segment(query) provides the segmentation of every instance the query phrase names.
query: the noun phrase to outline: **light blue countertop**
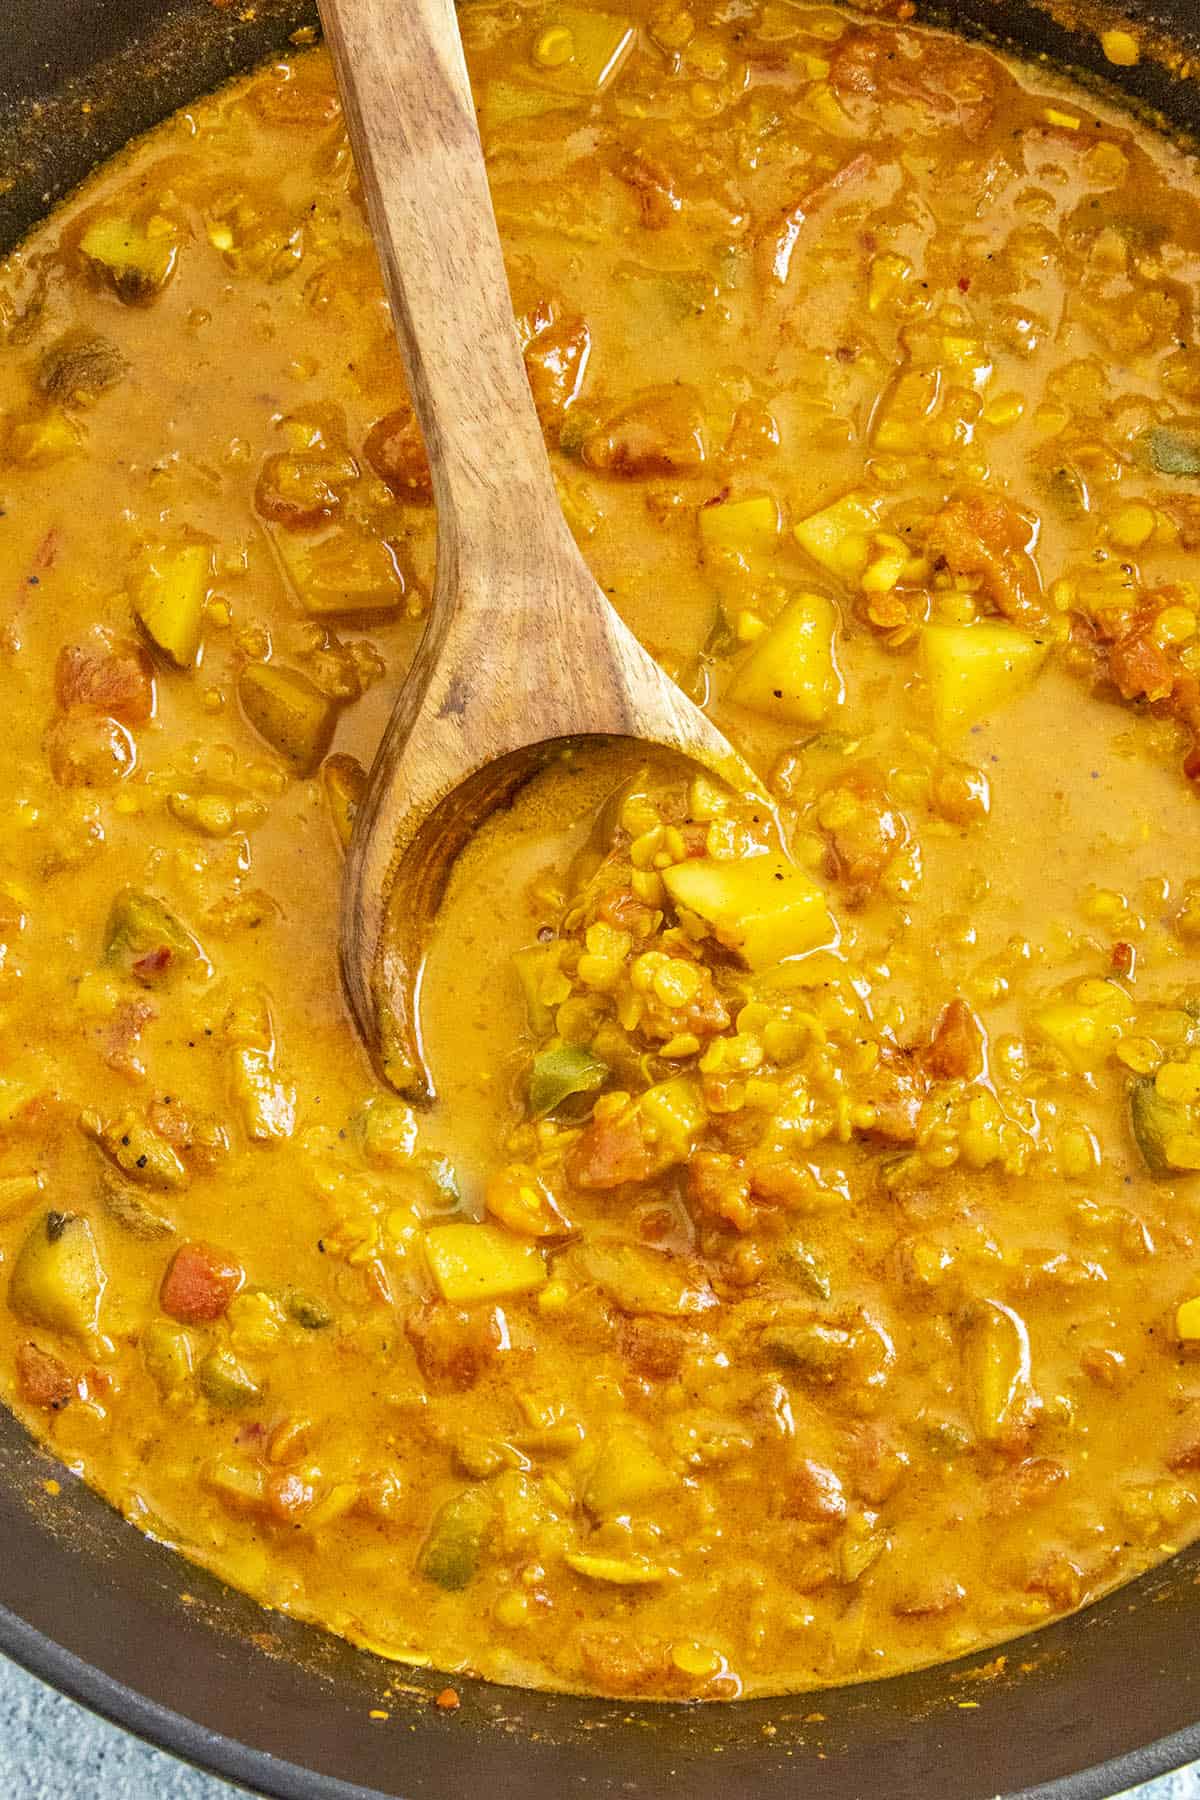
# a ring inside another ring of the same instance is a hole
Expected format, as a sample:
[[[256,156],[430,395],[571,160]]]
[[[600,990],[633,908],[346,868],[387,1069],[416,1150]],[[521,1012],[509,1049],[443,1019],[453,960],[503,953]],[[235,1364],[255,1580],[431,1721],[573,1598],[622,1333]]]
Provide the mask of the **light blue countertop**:
[[[96,1718],[0,1657],[0,1795],[5,1800],[168,1800],[233,1800],[238,1791],[219,1780],[189,1769]],[[1200,1763],[1131,1792],[1139,1800],[1200,1800]]]

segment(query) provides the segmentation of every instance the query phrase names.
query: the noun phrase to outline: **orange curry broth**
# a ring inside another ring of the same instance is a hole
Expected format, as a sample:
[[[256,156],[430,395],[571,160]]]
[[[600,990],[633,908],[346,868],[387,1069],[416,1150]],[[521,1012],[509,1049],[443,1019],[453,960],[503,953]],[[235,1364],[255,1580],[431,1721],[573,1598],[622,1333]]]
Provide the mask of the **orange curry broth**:
[[[425,980],[426,1030],[441,1100],[419,1116],[376,1083],[337,989],[335,897],[355,796],[428,608],[435,522],[325,55],[306,52],[181,113],[88,183],[0,272],[0,542],[8,732],[0,858],[0,1386],[36,1434],[135,1523],[265,1601],[398,1657],[515,1681],[640,1695],[726,1697],[882,1674],[971,1650],[1076,1607],[1194,1536],[1200,1487],[1196,1183],[1200,1163],[1195,756],[1200,353],[1193,341],[1200,244],[1194,162],[1090,98],[946,37],[780,0],[612,11],[474,0],[461,13],[529,370],[572,529],[624,617],[769,778],[791,854],[782,863],[754,812],[675,772],[572,762],[481,837],[457,877]]]

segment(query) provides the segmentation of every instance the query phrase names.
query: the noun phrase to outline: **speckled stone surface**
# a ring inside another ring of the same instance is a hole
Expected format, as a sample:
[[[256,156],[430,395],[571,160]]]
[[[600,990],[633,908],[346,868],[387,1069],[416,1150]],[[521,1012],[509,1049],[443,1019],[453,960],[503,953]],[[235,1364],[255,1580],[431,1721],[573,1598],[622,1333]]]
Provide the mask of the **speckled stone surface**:
[[[163,1800],[230,1800],[243,1791],[187,1768],[96,1718],[0,1657],[0,1795],[5,1800]],[[1138,1800],[1200,1800],[1200,1768],[1200,1763],[1131,1792]]]
[[[231,1800],[239,1792],[223,1782],[187,1768],[98,1719],[0,1657],[0,1795],[6,1800]]]

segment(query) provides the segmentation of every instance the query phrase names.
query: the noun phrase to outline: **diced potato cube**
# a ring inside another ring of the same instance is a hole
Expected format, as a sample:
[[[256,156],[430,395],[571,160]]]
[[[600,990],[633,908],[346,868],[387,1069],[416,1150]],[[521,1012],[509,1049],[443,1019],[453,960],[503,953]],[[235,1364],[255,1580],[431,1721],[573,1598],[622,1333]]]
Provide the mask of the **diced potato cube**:
[[[568,1235],[571,1228],[548,1185],[532,1167],[510,1162],[492,1175],[487,1182],[485,1199],[488,1212],[515,1234],[536,1238],[553,1238]]]
[[[882,502],[859,492],[853,492],[795,524],[794,535],[803,548],[828,571],[838,578],[851,579],[861,575],[869,560],[871,534],[877,529]]]
[[[155,547],[148,555],[143,567],[133,580],[131,597],[133,612],[154,645],[178,668],[188,668],[195,662],[199,649],[212,565],[211,545],[195,541]]]
[[[493,1300],[534,1290],[544,1285],[547,1278],[543,1256],[535,1244],[514,1237],[504,1229],[489,1224],[460,1221],[427,1228],[424,1239],[426,1254],[432,1276],[443,1299],[460,1304]]]
[[[717,502],[703,506],[699,513],[699,530],[705,548],[716,548],[750,556],[768,554],[776,548],[781,526],[779,503],[771,495],[758,495],[735,501]]]
[[[693,858],[663,871],[663,880],[673,902],[708,923],[720,943],[737,952],[748,967],[755,970],[834,944],[837,934],[823,892],[807,875],[780,856],[771,854],[727,861]]]
[[[652,1086],[639,1097],[637,1104],[648,1131],[660,1145],[670,1148],[679,1161],[685,1157],[692,1142],[706,1123],[707,1115],[702,1096],[694,1080],[680,1075]]]
[[[886,1532],[872,1527],[862,1515],[853,1516],[838,1546],[838,1565],[842,1580],[848,1585],[853,1584],[876,1562],[889,1542]]]
[[[935,729],[943,739],[958,734],[1018,695],[1036,677],[1050,646],[1003,622],[981,622],[968,625],[934,623],[927,625],[921,633],[920,664],[930,689]]]
[[[296,1099],[295,1088],[275,1075],[273,1053],[255,1047],[241,1046],[234,1048],[231,1054],[232,1073],[231,1086],[248,1138],[253,1142],[263,1144],[276,1143],[290,1138],[295,1127]]]
[[[303,608],[315,617],[392,613],[403,603],[406,586],[391,546],[381,538],[347,527],[337,526],[317,538],[281,531],[273,533],[275,545]]]
[[[603,89],[616,73],[635,40],[635,30],[630,18],[594,11],[590,8],[561,5],[551,7],[542,15],[532,49],[531,65],[543,82],[566,95],[591,95]]]
[[[53,407],[42,407],[11,418],[3,432],[2,445],[4,462],[23,468],[45,468],[64,459],[82,446],[85,435],[83,427],[65,413]]]
[[[884,253],[874,257],[870,268],[868,292],[868,310],[873,313],[877,312],[894,298],[913,275],[912,265],[905,259],[893,253]]]
[[[30,1172],[0,1176],[0,1220],[13,1218],[25,1212],[44,1190],[45,1178],[39,1170]]]
[[[924,441],[926,423],[937,407],[941,394],[941,379],[939,371],[905,370],[897,379],[876,413],[874,429],[875,444],[881,450],[897,454],[920,450]]]
[[[251,1513],[257,1510],[263,1501],[266,1483],[266,1473],[262,1467],[222,1456],[212,1459],[201,1465],[199,1475],[202,1485],[215,1494],[233,1511]]]
[[[1169,1169],[1182,1173],[1200,1173],[1200,1132],[1193,1129],[1175,1133],[1168,1138],[1164,1147],[1166,1161]]]
[[[263,990],[249,987],[239,994],[226,1017],[224,1029],[231,1046],[231,1088],[248,1138],[255,1143],[268,1144],[289,1139],[295,1127],[296,1097],[294,1085],[280,1078],[276,1069],[277,1046],[269,999]]]
[[[125,1177],[136,1185],[162,1191],[180,1190],[188,1184],[188,1170],[173,1147],[131,1108],[126,1108],[106,1123],[97,1114],[89,1110],[80,1115],[80,1128],[84,1135],[96,1143]]]
[[[840,704],[845,690],[835,660],[836,609],[824,595],[804,594],[791,601],[739,669],[729,689],[730,700],[771,720],[808,725],[820,723]]]
[[[13,1266],[8,1293],[8,1307],[25,1323],[87,1339],[98,1329],[100,1305],[106,1285],[106,1274],[101,1266],[92,1229],[86,1217],[53,1211],[41,1216],[27,1234]]]
[[[1200,1063],[1189,1061],[1164,1062],[1158,1069],[1155,1076],[1156,1091],[1166,1102],[1192,1107],[1200,1102]]]
[[[1082,1073],[1093,1071],[1104,1064],[1121,1034],[1119,1022],[1099,1010],[1072,1001],[1057,1001],[1043,1006],[1033,1015],[1032,1024],[1038,1037],[1057,1051],[1071,1068]]]
[[[161,216],[153,216],[144,222],[114,215],[100,215],[86,228],[80,240],[80,251],[87,264],[112,286],[120,298],[128,303],[143,303],[153,298],[167,283],[174,272],[178,255],[179,233],[173,222]]]
[[[587,1478],[583,1494],[584,1504],[593,1514],[608,1515],[624,1512],[672,1486],[675,1478],[640,1432],[630,1427],[618,1427],[610,1431]]]
[[[859,581],[863,592],[872,595],[890,593],[900,580],[909,562],[908,551],[901,540],[881,534],[874,542],[872,559]]]
[[[521,124],[555,111],[570,108],[575,102],[574,94],[559,94],[529,84],[497,79],[489,83],[484,93],[481,109],[483,128],[488,133],[511,124]]]
[[[178,1393],[185,1388],[192,1371],[193,1363],[192,1341],[187,1332],[174,1325],[158,1320],[151,1320],[141,1334],[141,1349],[146,1368],[164,1397]]]
[[[332,738],[337,711],[336,704],[300,672],[280,665],[259,663],[248,666],[239,678],[238,693],[250,725],[302,775],[310,774],[320,762]]]

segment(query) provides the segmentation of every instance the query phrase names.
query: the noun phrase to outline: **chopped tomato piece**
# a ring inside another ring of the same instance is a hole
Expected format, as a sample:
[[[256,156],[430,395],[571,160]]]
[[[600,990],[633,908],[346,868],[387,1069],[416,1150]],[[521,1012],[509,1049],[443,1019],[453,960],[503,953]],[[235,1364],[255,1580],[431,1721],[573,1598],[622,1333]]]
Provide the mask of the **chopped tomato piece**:
[[[608,420],[603,427],[589,435],[583,446],[583,460],[592,468],[625,477],[636,477],[686,472],[701,468],[706,458],[704,419],[699,394],[681,385],[647,391]]]
[[[985,1072],[986,1039],[982,1023],[961,998],[956,998],[948,1004],[939,1017],[931,1043],[923,1058],[925,1067],[934,1078],[976,1080]]]
[[[717,1151],[699,1151],[692,1156],[688,1166],[688,1197],[699,1212],[724,1221],[740,1231],[749,1230],[754,1222],[754,1210],[750,1197],[750,1181],[741,1159]]]
[[[636,1374],[647,1380],[662,1381],[673,1379],[679,1373],[689,1340],[686,1328],[670,1320],[649,1316],[624,1318],[621,1322],[621,1349],[624,1357]]]
[[[19,1347],[16,1354],[16,1366],[19,1390],[22,1398],[31,1405],[57,1411],[66,1406],[76,1393],[76,1383],[64,1364],[55,1356],[30,1341]]]
[[[490,1364],[509,1347],[508,1329],[503,1311],[498,1306],[462,1307],[441,1301],[429,1301],[418,1307],[406,1320],[405,1329],[425,1379],[432,1387],[459,1392],[474,1387]]]
[[[887,41],[867,25],[844,33],[830,58],[829,85],[863,126],[875,110],[888,103],[906,109],[925,132],[957,128],[971,141],[985,131],[995,109],[994,91],[987,66],[977,51],[950,38],[930,38],[899,30]]]
[[[841,1481],[831,1468],[812,1459],[805,1458],[799,1461],[786,1478],[783,1506],[785,1516],[798,1518],[815,1525],[831,1525],[840,1523],[846,1518],[847,1504]]]
[[[127,729],[113,717],[88,715],[80,709],[57,719],[49,727],[46,738],[46,750],[51,772],[56,783],[63,787],[101,788],[116,785],[132,772],[136,762],[136,750]]]
[[[653,930],[658,916],[654,909],[641,902],[628,888],[608,892],[598,907],[599,917],[616,928],[626,930],[635,938],[647,937]]]
[[[398,499],[412,503],[430,503],[433,497],[432,476],[416,416],[411,408],[405,407],[384,416],[370,431],[364,445],[364,454],[369,465]]]
[[[1157,701],[1169,698],[1175,685],[1176,669],[1164,648],[1156,642],[1152,634],[1152,623],[1138,625],[1135,630],[1112,645],[1108,657],[1109,673],[1123,698]]]
[[[620,174],[623,181],[634,190],[639,207],[642,225],[651,230],[662,229],[680,212],[682,203],[671,172],[657,159],[638,150],[621,164]]]
[[[268,1515],[282,1524],[293,1524],[312,1508],[315,1498],[315,1491],[311,1482],[294,1472],[276,1474],[268,1480],[265,1492],[265,1505]]]
[[[810,188],[775,220],[760,241],[760,259],[766,274],[778,285],[785,285],[789,279],[793,255],[806,222],[824,203],[861,183],[874,167],[874,157],[864,152],[851,159],[827,179]]]
[[[620,1631],[592,1628],[585,1631],[580,1638],[580,1654],[583,1667],[589,1679],[601,1692],[620,1694],[653,1690],[667,1675],[671,1667],[668,1645]]]
[[[531,336],[524,349],[525,367],[539,417],[544,429],[551,430],[561,423],[562,415],[576,400],[586,372],[591,348],[591,329],[582,316],[573,316],[559,321],[549,318]]]
[[[903,1590],[893,1602],[893,1610],[899,1617],[914,1618],[939,1617],[960,1607],[966,1599],[966,1588],[951,1575],[938,1575],[923,1580]]]
[[[861,905],[874,891],[893,857],[909,842],[910,834],[906,817],[890,803],[881,775],[868,765],[847,771],[823,802],[817,814],[829,844],[828,873],[847,890],[848,904]]]
[[[568,1164],[569,1177],[581,1188],[602,1190],[648,1179],[656,1169],[658,1160],[656,1148],[646,1137],[644,1120],[637,1106],[631,1106],[619,1113],[593,1118],[572,1150]]]
[[[877,1507],[883,1504],[897,1488],[904,1476],[909,1462],[908,1454],[897,1446],[883,1427],[868,1424],[860,1428],[854,1437],[852,1449],[852,1477],[849,1484],[868,1506]]]
[[[255,493],[256,506],[263,517],[292,530],[312,528],[337,515],[343,507],[343,489],[356,478],[356,466],[348,456],[332,454],[301,454],[279,453],[267,457],[259,476]]]
[[[1029,548],[1032,536],[1030,524],[1018,510],[1002,499],[976,495],[954,500],[935,516],[928,540],[929,552],[957,577],[981,577],[984,590],[998,611],[1014,623],[1030,628],[1043,624],[1046,616],[1039,573]]]
[[[148,653],[136,644],[119,643],[110,650],[95,650],[79,645],[66,645],[59,653],[55,669],[55,692],[58,705],[65,712],[80,709],[107,715],[127,725],[142,724],[153,715],[155,703],[154,669]]]
[[[224,1316],[232,1299],[244,1282],[244,1269],[224,1251],[202,1242],[192,1242],[183,1245],[176,1253],[165,1275],[160,1292],[160,1304],[163,1311],[185,1324],[210,1323]]]
[[[1008,1517],[1013,1511],[1047,1502],[1068,1476],[1068,1470],[1063,1463],[1048,1457],[1027,1457],[997,1478],[993,1485],[992,1510],[997,1516]]]

